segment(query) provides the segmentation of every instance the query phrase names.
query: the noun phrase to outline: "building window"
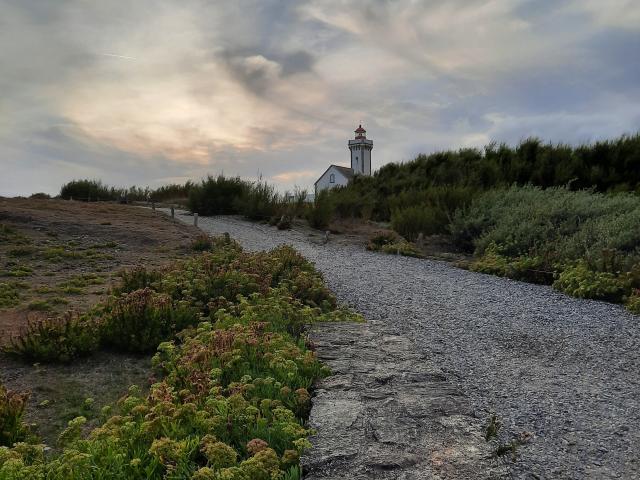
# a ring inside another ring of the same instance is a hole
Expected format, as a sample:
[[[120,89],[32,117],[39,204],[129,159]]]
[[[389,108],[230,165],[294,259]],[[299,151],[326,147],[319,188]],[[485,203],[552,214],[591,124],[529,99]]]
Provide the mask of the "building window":
[[[333,174],[330,174],[329,181],[331,183],[335,183],[335,174],[331,173]]]

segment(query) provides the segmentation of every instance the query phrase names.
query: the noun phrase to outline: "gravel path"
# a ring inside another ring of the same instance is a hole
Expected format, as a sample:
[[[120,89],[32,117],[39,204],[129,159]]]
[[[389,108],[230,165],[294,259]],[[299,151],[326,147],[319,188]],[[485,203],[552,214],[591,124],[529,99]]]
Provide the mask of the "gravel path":
[[[291,244],[316,265],[340,300],[364,314],[368,321],[366,332],[355,332],[369,341],[377,335],[382,349],[384,335],[405,341],[407,352],[417,353],[430,371],[444,371],[447,380],[468,400],[473,413],[468,420],[475,441],[477,425],[470,419],[473,415],[484,422],[493,411],[504,423],[499,441],[506,442],[525,432],[533,434],[532,440],[518,448],[516,462],[507,461],[509,474],[515,478],[640,478],[640,319],[611,304],[574,299],[545,287],[464,271],[442,262],[390,256],[368,252],[360,248],[332,244],[320,245],[300,232],[280,232],[271,227],[253,224],[229,217],[200,218],[200,228],[213,233],[228,232],[247,249],[268,249],[282,243]],[[396,472],[374,478],[456,478],[451,475],[407,475]],[[485,473],[468,478],[481,478],[501,473],[478,456]],[[382,472],[394,466],[379,465]],[[384,357],[373,357],[376,362],[385,362]],[[317,478],[329,478],[319,472]]]

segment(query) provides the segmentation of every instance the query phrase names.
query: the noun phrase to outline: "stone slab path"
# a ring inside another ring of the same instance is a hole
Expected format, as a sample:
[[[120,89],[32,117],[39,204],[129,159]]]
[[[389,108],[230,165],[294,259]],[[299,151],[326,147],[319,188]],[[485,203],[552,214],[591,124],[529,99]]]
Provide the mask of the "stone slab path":
[[[200,218],[200,228],[212,233],[228,232],[247,249],[266,249],[288,242],[316,264],[339,299],[365,315],[366,325],[321,325],[311,332],[319,353],[336,374],[319,384],[310,423],[319,430],[312,449],[304,460],[308,479],[389,479],[470,478],[640,479],[640,320],[617,305],[574,299],[543,286],[533,285],[461,270],[442,262],[384,255],[330,241],[326,246],[302,232],[286,232],[228,217]],[[503,425],[494,444],[483,441],[484,426],[494,412]],[[497,458],[492,454],[497,444],[505,444],[518,437],[529,440],[510,454]],[[179,216],[185,223],[193,219]]]

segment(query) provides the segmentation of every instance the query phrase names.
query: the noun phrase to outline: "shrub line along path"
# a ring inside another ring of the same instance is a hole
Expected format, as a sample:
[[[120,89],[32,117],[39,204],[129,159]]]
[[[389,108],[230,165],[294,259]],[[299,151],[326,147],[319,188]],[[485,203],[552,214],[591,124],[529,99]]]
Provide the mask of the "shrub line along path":
[[[617,305],[571,298],[546,287],[460,270],[446,263],[372,253],[360,248],[330,242],[323,246],[299,231],[282,231],[230,217],[200,217],[199,228],[216,235],[227,232],[249,250],[269,249],[283,243],[291,244],[316,265],[340,300],[365,315],[366,325],[318,325],[311,334],[320,358],[332,368],[334,375],[318,385],[310,422],[319,432],[305,461],[309,479],[332,478],[423,479],[432,478],[640,478],[640,319]],[[484,429],[493,411],[503,426],[492,443],[484,441]],[[527,440],[511,452],[497,459],[491,452],[517,438]],[[177,216],[188,224],[191,217]]]

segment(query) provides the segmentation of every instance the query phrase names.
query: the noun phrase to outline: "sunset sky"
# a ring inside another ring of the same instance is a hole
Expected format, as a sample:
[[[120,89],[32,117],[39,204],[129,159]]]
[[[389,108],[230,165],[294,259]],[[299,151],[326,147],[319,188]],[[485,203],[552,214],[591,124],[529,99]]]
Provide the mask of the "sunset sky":
[[[640,2],[636,0],[504,0],[482,1],[460,0],[280,0],[179,1],[69,0],[0,0],[0,196],[40,192],[57,193],[61,184],[73,178],[98,178],[114,186],[157,185],[221,173],[255,179],[260,175],[284,189],[294,186],[309,187],[330,163],[349,164],[347,141],[361,122],[374,142],[373,167],[441,149],[483,145],[493,140],[514,143],[531,135],[555,142],[580,143],[639,131],[640,123]]]

